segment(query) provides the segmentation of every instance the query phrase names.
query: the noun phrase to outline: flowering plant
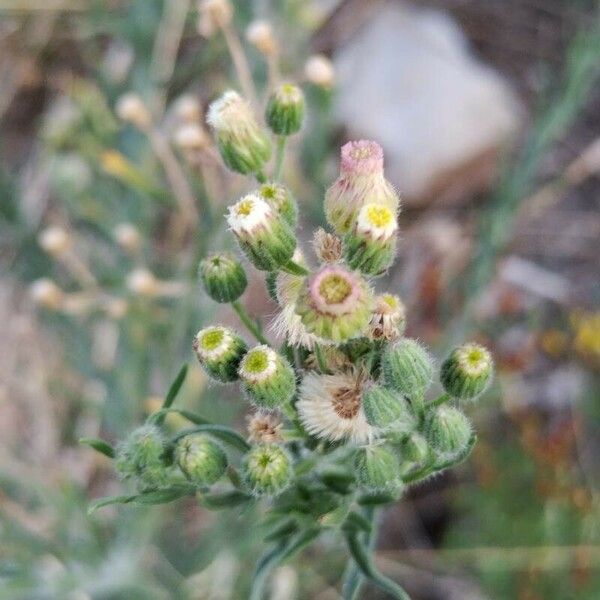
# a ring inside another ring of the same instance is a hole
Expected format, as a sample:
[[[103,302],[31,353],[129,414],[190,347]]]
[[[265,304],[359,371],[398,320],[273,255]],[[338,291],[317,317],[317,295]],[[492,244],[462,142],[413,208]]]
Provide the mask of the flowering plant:
[[[286,138],[301,129],[305,100],[299,87],[286,83],[274,90],[266,105],[265,120],[275,138],[257,121],[250,103],[237,92],[229,91],[211,105],[208,116],[222,159],[230,170],[256,178],[259,187],[231,205],[225,218],[244,256],[257,269],[266,273],[267,288],[280,307],[272,328],[283,343],[277,348],[266,338],[260,326],[239,301],[248,284],[244,265],[229,253],[216,253],[202,260],[198,274],[207,294],[218,303],[230,303],[258,345],[227,326],[209,326],[197,332],[192,344],[201,367],[217,384],[238,384],[252,410],[246,435],[172,405],[186,377],[187,365],[179,372],[160,409],[115,448],[99,438],[82,441],[114,459],[119,476],[136,484],[136,493],[97,500],[90,510],[114,503],[161,504],[192,495],[210,510],[263,502],[269,549],[256,566],[250,598],[261,598],[269,571],[318,538],[324,531],[336,531],[345,539],[351,558],[343,582],[343,598],[356,598],[362,581],[367,578],[396,598],[409,598],[403,588],[377,571],[372,556],[377,508],[399,500],[407,488],[466,459],[477,439],[459,403],[479,398],[492,379],[492,359],[486,349],[473,343],[456,348],[442,364],[438,375],[445,392],[434,400],[427,395],[435,373],[434,360],[418,341],[403,336],[406,312],[398,295],[374,292],[374,280],[385,273],[395,258],[398,230],[399,197],[384,176],[382,148],[373,141],[349,142],[341,148],[341,174],[326,193],[325,210],[331,233],[319,228],[312,241],[317,261],[310,261],[299,248],[296,232],[298,205],[281,178]],[[174,411],[192,424],[174,433],[165,427],[165,417]],[[275,145],[274,167],[266,176]]]

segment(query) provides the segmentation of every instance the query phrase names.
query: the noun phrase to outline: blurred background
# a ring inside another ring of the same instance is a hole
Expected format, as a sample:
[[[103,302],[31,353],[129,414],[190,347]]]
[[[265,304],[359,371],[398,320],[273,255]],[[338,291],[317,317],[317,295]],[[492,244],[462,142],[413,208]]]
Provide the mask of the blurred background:
[[[385,147],[387,175],[403,196],[399,259],[382,286],[400,294],[408,308],[408,334],[432,345],[439,359],[454,342],[475,338],[492,348],[499,372],[491,392],[472,411],[481,440],[467,464],[410,491],[406,499],[386,512],[376,555],[382,571],[403,583],[415,600],[597,600],[600,596],[600,293],[598,267],[600,248],[600,25],[598,4],[591,0],[262,0],[238,2],[230,24],[189,0],[0,0],[0,599],[48,600],[187,599],[245,599],[252,565],[264,548],[254,513],[208,511],[187,500],[163,507],[105,509],[88,518],[86,505],[97,496],[123,493],[107,459],[76,444],[82,435],[117,440],[157,407],[182,363],[192,366],[180,402],[209,418],[244,428],[246,407],[233,389],[209,386],[190,352],[193,333],[213,320],[238,325],[237,317],[205,298],[196,281],[197,262],[207,251],[233,247],[222,218],[227,205],[248,189],[246,180],[223,172],[203,123],[206,104],[229,87],[243,88],[245,64],[255,80],[260,104],[274,73],[303,84],[310,116],[286,158],[285,177],[300,203],[305,248],[313,228],[323,223],[322,193],[337,175],[339,146],[348,139],[373,138]],[[331,536],[275,572],[270,599],[337,599],[345,556],[341,541]],[[262,276],[255,272],[244,302],[266,325],[277,308],[267,299]],[[139,95],[142,107],[118,101],[131,91]],[[366,588],[363,598],[385,598],[378,590]]]

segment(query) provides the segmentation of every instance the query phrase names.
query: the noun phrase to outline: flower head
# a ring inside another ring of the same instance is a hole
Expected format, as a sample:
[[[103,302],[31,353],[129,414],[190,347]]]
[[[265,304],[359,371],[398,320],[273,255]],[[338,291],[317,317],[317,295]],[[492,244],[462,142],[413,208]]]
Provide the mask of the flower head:
[[[221,303],[229,303],[238,299],[243,293],[247,286],[247,278],[243,267],[235,257],[228,253],[218,253],[210,256],[200,262],[199,271],[200,278],[203,285],[209,296],[214,300]]]
[[[297,301],[296,311],[300,316],[307,331],[327,340],[339,342],[363,335],[366,331],[369,322],[373,300],[372,292],[364,280],[357,274],[339,265],[327,265],[305,280]]]
[[[388,447],[381,445],[373,445],[358,449],[355,458],[355,468],[359,483],[368,490],[375,491],[396,491],[402,484],[400,477],[400,464],[398,456]]]
[[[227,219],[229,226],[238,239],[241,248],[248,258],[258,270],[272,271],[289,261],[293,255],[296,247],[296,240],[292,231],[287,222],[262,198],[255,194],[248,194],[229,208]]]
[[[261,444],[253,448],[245,455],[242,465],[242,474],[244,481],[251,492],[257,495],[263,495],[276,496],[287,488],[291,480],[293,472],[291,460],[287,452],[280,446],[273,444]]]
[[[282,184],[274,182],[262,184],[257,193],[264,200],[281,216],[293,227],[297,223],[298,209],[297,204],[290,191]]]
[[[297,86],[290,83],[285,83],[278,86],[271,95],[267,104],[265,115],[266,122],[276,135],[290,135],[300,130],[304,118],[305,104],[304,96],[301,89]]]
[[[321,264],[336,263],[342,259],[342,240],[337,236],[324,230],[323,228],[317,228],[313,237],[313,246],[318,259]]]
[[[231,329],[220,326],[212,326],[199,331],[194,340],[193,346],[200,364],[211,377],[223,383],[234,381],[238,378],[237,372],[240,363],[247,349],[246,343]]]
[[[304,68],[304,73],[307,80],[313,84],[321,87],[328,88],[332,86],[335,78],[335,72],[332,62],[325,56],[321,54],[310,56],[306,62]]]
[[[210,105],[207,116],[207,121],[214,131],[221,155],[226,165],[232,170],[244,174],[260,171],[271,154],[271,145],[269,139],[261,129],[256,121],[249,105],[237,92],[229,90]]]
[[[362,140],[357,142],[350,142],[343,146],[341,152],[340,176],[327,191],[325,199],[325,210],[328,221],[337,232],[341,234],[351,231],[356,222],[360,209],[367,203],[386,206],[395,216],[399,209],[399,199],[390,183],[385,180],[383,169],[383,150],[376,142]]]
[[[471,425],[467,417],[458,409],[450,406],[440,406],[428,416],[425,425],[425,436],[430,445],[441,459],[450,459],[454,457],[462,451],[468,446],[472,433]]]
[[[491,380],[493,372],[493,362],[489,351],[481,345],[473,343],[468,343],[455,349],[441,366],[440,378],[446,392],[457,399],[474,399],[484,392]]]
[[[261,411],[252,415],[248,420],[248,436],[251,441],[259,443],[277,443],[282,441],[280,430],[282,429],[283,424],[279,418],[273,414]]]
[[[238,372],[244,389],[250,400],[260,407],[267,409],[273,409],[290,401],[296,390],[296,381],[294,371],[286,360],[271,348],[265,345],[258,345],[247,353],[241,363]]]
[[[220,479],[227,467],[227,458],[225,453],[219,445],[207,436],[202,434],[193,434],[185,436],[178,441],[175,450],[175,460],[188,479],[198,485],[211,485]]]
[[[368,424],[363,410],[362,403],[363,382],[361,377],[353,374],[322,375],[312,372],[305,375],[300,388],[299,400],[296,405],[300,420],[307,431],[314,436],[331,441],[338,441],[347,439],[357,444],[368,443],[375,435],[375,429]]]
[[[375,301],[375,307],[372,313],[370,323],[370,335],[373,340],[380,340],[395,341],[400,338],[404,331],[406,323],[405,315],[406,313],[404,305],[398,296],[387,293],[376,296]]]

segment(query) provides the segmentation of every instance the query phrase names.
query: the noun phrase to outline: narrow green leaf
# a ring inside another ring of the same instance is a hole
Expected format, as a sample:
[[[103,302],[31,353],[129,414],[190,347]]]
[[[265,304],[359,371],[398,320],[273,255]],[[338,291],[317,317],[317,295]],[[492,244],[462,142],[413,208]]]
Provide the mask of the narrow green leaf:
[[[264,538],[264,542],[273,542],[278,541],[288,536],[297,531],[298,527],[297,522],[293,519],[288,519],[275,528],[267,534]]]
[[[198,496],[199,503],[204,507],[208,509],[215,510],[236,506],[248,502],[253,499],[253,497],[238,490],[233,490],[227,492],[221,493],[203,494]]]
[[[101,439],[84,437],[79,439],[79,443],[90,447],[100,453],[112,459],[115,457],[115,451],[113,447],[107,442]]]
[[[350,511],[346,517],[346,519],[342,527],[343,530],[354,531],[361,530],[366,533],[370,534],[372,528],[372,524],[368,519],[356,512]]]
[[[90,515],[98,509],[107,506],[115,504],[125,504],[132,501],[132,499],[136,497],[135,495],[122,495],[118,496],[105,497],[100,499],[93,502],[89,505],[87,510],[87,514]]]
[[[148,422],[158,424],[162,422],[168,414],[178,414],[196,425],[209,424],[210,421],[190,411],[184,409],[170,408],[162,408],[157,411],[148,417]]]
[[[150,505],[168,503],[195,492],[195,488],[191,486],[178,486],[173,488],[143,492],[139,494],[114,496],[102,498],[90,504],[87,512],[89,516],[98,509],[109,505],[118,504]]]
[[[181,368],[171,385],[168,391],[162,406],[162,409],[167,409],[171,407],[177,396],[184,382],[187,375],[188,366],[186,362]],[[160,425],[163,422],[166,415],[162,415],[161,417],[157,418],[155,422]]]

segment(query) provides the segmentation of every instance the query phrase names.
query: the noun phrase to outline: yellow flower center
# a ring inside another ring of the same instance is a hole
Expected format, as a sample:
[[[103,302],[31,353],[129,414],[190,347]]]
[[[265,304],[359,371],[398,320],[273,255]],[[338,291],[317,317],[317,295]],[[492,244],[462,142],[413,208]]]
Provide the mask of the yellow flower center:
[[[361,160],[369,158],[372,154],[372,149],[367,146],[363,147],[354,148],[351,153],[351,157],[356,160]]]
[[[383,294],[381,298],[382,298],[383,302],[389,306],[390,308],[394,309],[398,308],[399,304],[398,298],[395,296],[391,294]]]
[[[250,199],[241,200],[237,205],[235,209],[238,216],[246,216],[250,215],[254,207],[254,202]]]
[[[224,331],[219,328],[214,328],[207,331],[202,335],[201,342],[201,347],[205,350],[213,350],[219,346],[222,342],[224,338]]]
[[[243,368],[246,373],[257,374],[261,373],[267,369],[268,365],[268,358],[266,353],[262,350],[256,350],[248,353],[244,361]]]
[[[340,304],[352,293],[352,286],[350,282],[340,274],[332,274],[323,278],[319,286],[319,292],[321,296],[327,304]]]
[[[476,345],[469,345],[464,348],[459,359],[464,369],[471,375],[479,375],[490,367],[490,359],[488,351],[483,347]]]
[[[371,205],[366,212],[366,216],[369,223],[375,227],[381,228],[389,225],[393,221],[394,216],[391,210],[385,206],[375,205]]]

